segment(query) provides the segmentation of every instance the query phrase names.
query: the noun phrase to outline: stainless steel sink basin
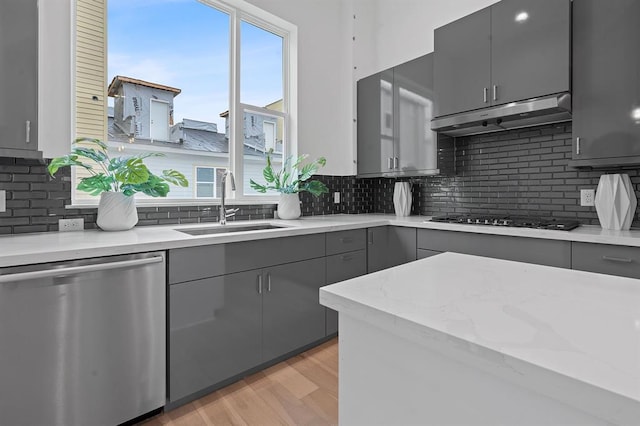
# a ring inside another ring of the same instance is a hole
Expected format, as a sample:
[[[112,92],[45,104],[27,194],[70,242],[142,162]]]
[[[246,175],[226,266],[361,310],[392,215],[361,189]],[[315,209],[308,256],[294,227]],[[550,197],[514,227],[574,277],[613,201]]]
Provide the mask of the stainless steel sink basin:
[[[267,223],[261,223],[263,224],[245,225],[223,225],[225,226],[218,225],[204,228],[194,228],[177,229],[175,230],[193,236],[216,234],[251,231],[277,229],[287,228],[284,226],[280,226]]]

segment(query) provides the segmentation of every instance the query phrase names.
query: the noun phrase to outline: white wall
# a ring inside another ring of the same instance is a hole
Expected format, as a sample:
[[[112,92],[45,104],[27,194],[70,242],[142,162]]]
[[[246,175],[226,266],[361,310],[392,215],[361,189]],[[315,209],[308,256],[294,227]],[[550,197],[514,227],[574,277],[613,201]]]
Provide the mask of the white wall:
[[[312,157],[325,156],[328,164],[320,173],[332,175],[352,175],[356,173],[356,134],[353,119],[356,115],[355,104],[355,83],[358,79],[433,51],[433,30],[438,27],[495,2],[495,0],[249,0],[247,1],[298,26],[299,48],[299,117],[298,140],[300,153],[309,153]]]
[[[352,84],[351,5],[351,0],[248,0],[253,4],[298,26],[298,153],[308,153],[313,159],[322,156],[327,158],[327,165],[319,173],[333,175],[346,175],[353,174],[355,169],[353,154],[352,129]]]
[[[353,0],[356,17],[354,21],[354,60],[356,80],[431,52],[434,50],[433,30],[439,27],[496,2],[497,0]]]

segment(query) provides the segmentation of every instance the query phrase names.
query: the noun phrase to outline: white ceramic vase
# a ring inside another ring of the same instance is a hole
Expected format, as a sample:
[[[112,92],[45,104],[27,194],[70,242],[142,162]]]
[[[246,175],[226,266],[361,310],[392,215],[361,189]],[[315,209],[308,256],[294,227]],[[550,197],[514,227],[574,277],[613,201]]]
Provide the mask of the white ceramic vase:
[[[296,219],[301,216],[300,201],[298,193],[293,193],[289,194],[281,193],[278,203],[277,212],[279,219]]]
[[[634,217],[637,205],[637,201],[631,181],[627,174],[604,174],[600,178],[595,197],[595,206],[602,229],[621,230],[629,230]]]
[[[117,231],[128,230],[134,227],[138,223],[138,218],[134,196],[127,196],[120,192],[110,192],[102,192],[98,207],[97,224],[103,231]]]
[[[393,200],[395,212],[396,216],[409,216],[411,212],[412,199],[411,188],[411,184],[408,182],[396,182],[394,188]]]

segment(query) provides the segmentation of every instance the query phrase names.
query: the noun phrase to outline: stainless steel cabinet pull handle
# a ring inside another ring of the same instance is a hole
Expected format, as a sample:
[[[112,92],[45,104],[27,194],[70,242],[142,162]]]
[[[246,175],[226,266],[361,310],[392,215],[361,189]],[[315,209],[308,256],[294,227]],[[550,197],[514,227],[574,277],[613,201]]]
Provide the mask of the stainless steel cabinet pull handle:
[[[163,261],[163,257],[155,256],[149,258],[137,259],[106,263],[100,263],[80,266],[42,270],[19,273],[0,275],[0,283],[12,282],[53,277],[61,277],[99,271],[139,266],[161,262]]]
[[[620,258],[603,255],[602,258],[603,260],[615,262],[624,263],[632,263],[633,261],[633,259],[624,258]]]
[[[267,275],[267,292],[271,292],[271,276],[269,272]]]
[[[258,284],[258,293],[261,294],[262,294],[262,274],[258,274],[257,278]]]
[[[579,155],[580,153],[580,137],[577,137],[576,140],[576,154]]]
[[[28,119],[25,123],[26,136],[26,140],[25,140],[27,144],[30,143],[30,122]]]
[[[493,85],[493,99],[495,102],[498,98],[497,90],[498,86],[497,85]]]
[[[345,243],[352,243],[353,241],[353,239],[349,237],[342,237],[344,238],[340,238],[340,242]]]
[[[394,157],[393,160],[394,169],[397,169],[399,165],[399,161],[398,157]]]
[[[353,258],[353,256],[349,255],[343,255],[342,258],[343,261],[351,261]]]
[[[483,89],[483,102],[486,103],[487,103],[488,99],[488,89],[489,88],[485,87]]]

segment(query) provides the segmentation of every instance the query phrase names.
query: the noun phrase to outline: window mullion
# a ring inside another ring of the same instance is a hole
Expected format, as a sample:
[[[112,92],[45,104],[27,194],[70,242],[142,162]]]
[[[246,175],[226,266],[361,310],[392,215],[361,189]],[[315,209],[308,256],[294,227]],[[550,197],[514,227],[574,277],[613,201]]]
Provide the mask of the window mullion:
[[[230,119],[234,123],[230,127],[230,135],[229,148],[230,162],[229,166],[231,171],[239,178],[240,185],[236,185],[236,190],[235,195],[230,193],[230,198],[239,197],[243,196],[243,187],[242,183],[243,169],[242,159],[243,149],[242,142],[244,137],[243,133],[242,118],[243,117],[240,106],[240,39],[241,35],[240,30],[240,15],[234,10],[230,15],[231,19],[230,50]]]

